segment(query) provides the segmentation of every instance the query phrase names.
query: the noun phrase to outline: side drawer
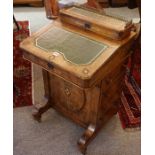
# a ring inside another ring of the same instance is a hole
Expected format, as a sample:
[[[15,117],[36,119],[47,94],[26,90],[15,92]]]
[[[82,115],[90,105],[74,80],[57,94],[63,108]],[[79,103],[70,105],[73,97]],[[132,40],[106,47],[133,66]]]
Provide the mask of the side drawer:
[[[102,87],[104,91],[105,91],[114,84],[120,82],[123,78],[125,76],[125,72],[126,70],[124,66],[118,66],[120,67],[116,67],[118,68],[116,69],[107,75],[102,81]]]

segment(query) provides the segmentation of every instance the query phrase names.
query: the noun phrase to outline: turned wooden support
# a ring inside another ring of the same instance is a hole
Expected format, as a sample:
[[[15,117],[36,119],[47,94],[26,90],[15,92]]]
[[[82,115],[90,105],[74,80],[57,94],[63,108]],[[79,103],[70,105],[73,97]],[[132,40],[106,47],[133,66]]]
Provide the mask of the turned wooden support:
[[[34,113],[33,114],[34,119],[38,121],[39,122],[41,122],[41,118],[42,114],[48,110],[50,107],[51,109],[53,102],[52,104],[52,100],[50,96],[50,89],[49,84],[50,86],[49,79],[49,75],[47,71],[43,69],[42,68],[42,72],[44,84],[45,95],[44,95],[48,100],[46,104],[42,107],[36,110],[38,111]]]
[[[49,19],[56,19],[58,17],[59,13],[58,1],[56,0],[44,0],[44,2],[46,13],[46,17]]]

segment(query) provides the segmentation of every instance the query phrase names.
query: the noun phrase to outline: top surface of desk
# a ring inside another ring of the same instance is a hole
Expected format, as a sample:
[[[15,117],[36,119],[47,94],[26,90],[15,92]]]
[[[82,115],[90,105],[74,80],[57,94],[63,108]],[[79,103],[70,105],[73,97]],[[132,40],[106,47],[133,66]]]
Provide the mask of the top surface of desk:
[[[122,46],[134,37],[135,34],[133,33],[127,38],[121,41],[117,41],[109,40],[88,31],[85,31],[72,25],[64,24],[58,21],[56,21],[43,28],[39,31],[23,41],[20,45],[21,48],[28,53],[40,59],[50,63],[58,70],[64,71],[61,72],[61,76],[68,74],[67,77],[74,77],[83,80],[89,80],[96,77],[92,76],[103,67],[106,62],[110,60],[111,56]],[[61,37],[61,33],[66,33],[65,35],[70,38],[67,42],[65,37]],[[61,38],[58,40],[55,42],[55,38]],[[53,45],[53,40],[56,44],[58,46]],[[57,37],[53,37],[54,34]],[[72,46],[72,48],[66,49]]]

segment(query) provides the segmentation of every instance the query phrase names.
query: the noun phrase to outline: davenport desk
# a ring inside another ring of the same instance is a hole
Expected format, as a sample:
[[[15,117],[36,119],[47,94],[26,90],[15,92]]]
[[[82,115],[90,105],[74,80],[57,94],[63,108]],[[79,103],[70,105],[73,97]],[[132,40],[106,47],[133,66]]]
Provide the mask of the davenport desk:
[[[117,113],[120,100],[120,96],[122,89],[122,84],[125,71],[125,64],[130,54],[129,50],[132,43],[134,41],[135,33],[131,32],[127,37],[121,40],[115,40],[105,37],[71,24],[57,20],[45,27],[22,42],[20,46],[23,50],[23,56],[27,59],[43,68],[43,77],[44,81],[45,95],[48,99],[47,104],[39,109],[38,112],[33,115],[36,120],[41,121],[41,115],[50,108],[53,108],[64,116],[72,120],[86,129],[79,140],[78,143],[79,148],[84,155],[85,153],[89,142],[94,138],[101,128],[113,115]]]

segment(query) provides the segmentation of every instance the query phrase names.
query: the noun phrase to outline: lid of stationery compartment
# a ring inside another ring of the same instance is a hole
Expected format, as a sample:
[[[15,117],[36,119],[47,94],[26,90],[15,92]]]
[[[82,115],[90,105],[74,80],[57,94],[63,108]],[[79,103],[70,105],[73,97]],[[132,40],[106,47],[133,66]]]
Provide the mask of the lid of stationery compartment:
[[[74,16],[76,18],[80,18],[84,20],[89,21],[92,23],[94,23],[102,26],[111,29],[118,31],[122,31],[129,27],[131,27],[132,23],[132,20],[119,16],[117,16],[113,14],[105,13],[101,13],[97,12],[97,11],[82,7],[74,6],[66,9],[62,9],[60,12],[60,14],[66,14],[70,16]]]

